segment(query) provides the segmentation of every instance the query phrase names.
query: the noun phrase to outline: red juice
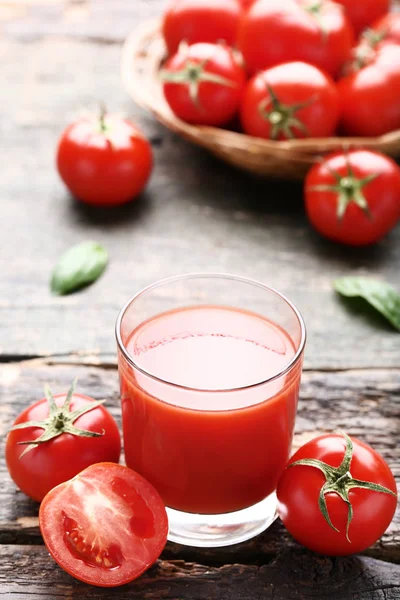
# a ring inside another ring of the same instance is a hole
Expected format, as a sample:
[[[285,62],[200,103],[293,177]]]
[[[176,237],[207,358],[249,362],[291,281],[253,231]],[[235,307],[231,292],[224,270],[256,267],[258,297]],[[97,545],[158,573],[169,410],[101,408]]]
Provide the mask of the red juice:
[[[301,372],[301,359],[288,372],[270,381],[265,381],[284,371],[296,354],[294,343],[282,328],[257,314],[227,307],[213,306],[195,306],[163,313],[146,321],[132,331],[123,344],[137,369],[120,357],[120,371],[125,453],[127,465],[142,475],[156,487],[167,506],[181,511],[204,514],[226,513],[249,507],[263,499],[275,490],[290,453]]]

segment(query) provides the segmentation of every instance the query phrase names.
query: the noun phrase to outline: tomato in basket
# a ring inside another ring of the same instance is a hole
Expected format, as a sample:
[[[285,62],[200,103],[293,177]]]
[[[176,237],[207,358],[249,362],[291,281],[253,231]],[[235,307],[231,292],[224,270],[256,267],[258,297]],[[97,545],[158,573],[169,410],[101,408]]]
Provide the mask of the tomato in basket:
[[[241,120],[244,131],[250,135],[258,137],[277,140],[310,137],[322,137],[334,135],[339,116],[339,106],[337,90],[333,80],[316,67],[302,62],[293,62],[276,66],[261,72],[253,77],[246,85],[241,105]]]
[[[373,22],[382,17],[390,10],[390,0],[333,0],[344,7],[357,35],[370,26]]]
[[[338,82],[338,88],[341,107],[341,126],[345,134],[357,136],[379,136],[400,128],[400,46],[394,45],[386,45],[375,50],[371,49],[366,53],[358,55],[349,70],[352,71]]]
[[[400,12],[391,12],[374,22],[368,30],[363,33],[363,41],[374,47],[381,46],[387,44],[400,44]]]
[[[162,31],[170,55],[176,52],[181,42],[184,41],[190,44],[201,42],[215,43],[223,41],[232,46],[235,42],[238,24],[242,8],[237,0],[173,0],[164,15]]]
[[[281,63],[299,60],[313,64],[335,77],[339,72],[344,62],[349,59],[354,41],[354,33],[350,22],[341,6],[329,0],[318,1],[312,0],[259,0],[243,13],[239,26],[238,37],[238,47],[242,52],[248,70],[252,73]]]
[[[181,45],[179,51],[167,61],[164,67],[160,72],[160,77],[163,83],[165,97],[172,111],[181,119],[189,123],[218,126],[228,123],[234,116],[238,109],[245,82],[245,73],[243,68],[239,63],[233,50],[224,45],[201,43],[190,46]]]

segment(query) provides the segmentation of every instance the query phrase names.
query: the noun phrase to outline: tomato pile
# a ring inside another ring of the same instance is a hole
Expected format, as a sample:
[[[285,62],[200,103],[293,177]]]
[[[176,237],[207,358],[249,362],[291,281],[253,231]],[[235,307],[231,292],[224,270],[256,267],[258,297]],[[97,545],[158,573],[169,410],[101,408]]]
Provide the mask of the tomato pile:
[[[161,72],[166,100],[175,114],[183,120],[194,124],[230,126],[235,112],[239,115],[243,131],[249,135],[269,139],[288,139],[337,135],[377,136],[400,128],[399,82],[400,76],[400,14],[390,12],[389,0],[219,0],[174,0],[164,15],[163,34],[170,57]],[[296,127],[273,126],[292,116],[297,120]],[[281,87],[285,89],[282,111],[274,111]],[[224,100],[228,103],[227,112],[221,112],[220,107]],[[313,127],[314,117],[320,122]]]
[[[163,19],[163,33],[169,56],[159,73],[165,97],[174,115],[191,124],[234,128],[254,137],[280,141],[301,138],[322,138],[340,135],[365,137],[377,136],[400,129],[400,13],[390,13],[389,0],[219,0],[173,0]],[[376,152],[359,151],[333,154],[309,171],[304,190],[306,210],[312,224],[319,233],[337,242],[357,246],[375,243],[387,234],[400,220],[400,169],[392,160]]]

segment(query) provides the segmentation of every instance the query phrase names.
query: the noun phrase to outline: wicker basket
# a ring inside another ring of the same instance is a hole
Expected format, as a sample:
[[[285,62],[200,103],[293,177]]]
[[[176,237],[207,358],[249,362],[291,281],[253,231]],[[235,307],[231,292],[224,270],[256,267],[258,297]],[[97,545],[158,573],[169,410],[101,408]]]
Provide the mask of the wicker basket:
[[[154,114],[157,120],[176,133],[189,141],[205,148],[228,163],[245,170],[261,175],[283,178],[301,179],[313,163],[324,153],[338,149],[363,147],[380,151],[394,157],[400,155],[400,130],[373,138],[343,138],[335,137],[319,139],[314,138],[286,141],[273,141],[256,138],[247,135],[209,126],[193,126],[182,121],[173,114],[164,98],[161,85],[157,76],[159,68],[166,55],[166,50],[160,31],[160,20],[144,23],[129,35],[123,47],[122,60],[122,78],[127,91],[138,105]]]

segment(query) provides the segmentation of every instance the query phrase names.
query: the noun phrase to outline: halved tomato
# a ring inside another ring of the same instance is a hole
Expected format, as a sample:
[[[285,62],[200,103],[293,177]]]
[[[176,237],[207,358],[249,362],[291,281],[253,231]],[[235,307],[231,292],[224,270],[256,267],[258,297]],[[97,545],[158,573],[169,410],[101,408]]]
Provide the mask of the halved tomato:
[[[39,517],[40,529],[47,548],[58,564],[70,574],[83,582],[102,587],[112,587],[127,583],[136,578],[154,563],[161,553],[165,545],[168,531],[168,521],[164,505],[157,491],[141,476],[127,467],[113,463],[99,463],[89,467],[72,479],[52,489],[45,497],[40,507]]]

